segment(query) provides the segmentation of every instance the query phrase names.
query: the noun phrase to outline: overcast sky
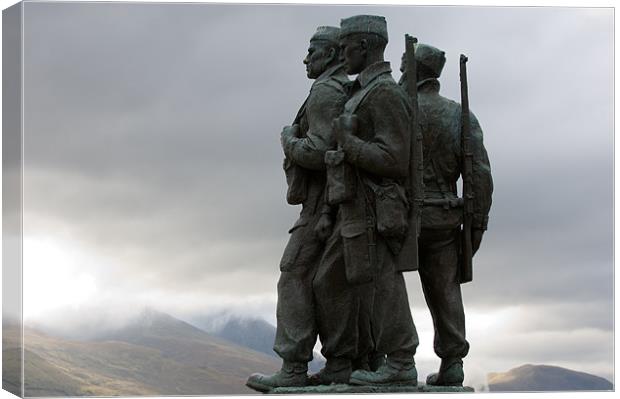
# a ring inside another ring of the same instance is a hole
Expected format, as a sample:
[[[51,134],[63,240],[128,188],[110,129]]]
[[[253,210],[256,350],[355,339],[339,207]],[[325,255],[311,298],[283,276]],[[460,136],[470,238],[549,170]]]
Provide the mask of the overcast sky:
[[[25,136],[24,209],[25,312],[28,320],[67,323],[84,315],[107,318],[148,305],[186,319],[226,309],[243,314],[254,313],[274,323],[279,259],[300,208],[287,205],[279,136],[282,126],[290,123],[311,86],[302,63],[310,37],[318,25],[338,25],[341,18],[357,14],[377,14],[386,16],[390,40],[386,53],[397,79],[405,32],[446,51],[447,63],[441,80],[443,95],[459,100],[458,56],[467,53],[471,107],[482,124],[495,184],[489,228],[475,262],[474,281],[463,287],[471,349],[466,366],[469,378],[527,363],[554,364],[613,378],[613,13],[612,9],[362,6],[322,6],[77,3],[26,3],[24,16]],[[439,364],[432,352],[432,326],[415,272],[407,275],[410,300],[421,337],[418,362],[424,374]]]

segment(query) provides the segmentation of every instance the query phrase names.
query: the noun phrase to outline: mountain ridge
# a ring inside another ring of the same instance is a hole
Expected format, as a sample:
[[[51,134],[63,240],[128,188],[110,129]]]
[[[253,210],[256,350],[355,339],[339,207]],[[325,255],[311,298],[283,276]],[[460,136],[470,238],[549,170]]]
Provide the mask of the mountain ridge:
[[[28,327],[24,328],[25,345],[24,358],[26,396],[53,396],[218,395],[255,393],[244,386],[247,377],[253,372],[272,373],[279,369],[281,360],[273,354],[264,353],[205,331],[194,325],[161,312],[147,309],[122,328],[102,334],[95,339],[77,340],[59,337]],[[556,366],[526,364],[502,373],[489,373],[487,379],[490,392],[505,392],[613,390],[613,383],[601,377]],[[21,350],[18,346],[21,332],[18,326],[5,325],[3,329],[3,363],[20,368]],[[251,337],[254,322],[242,322],[228,326],[241,337]],[[264,351],[276,328],[264,321],[258,321],[264,328],[261,334]],[[11,373],[4,373],[3,387],[18,386]],[[244,331],[234,331],[235,327]]]
[[[153,313],[146,319],[138,318],[124,328],[93,340],[77,341],[50,336],[28,327],[24,328],[25,348],[24,359],[26,371],[25,396],[72,396],[197,395],[249,394],[254,392],[245,387],[245,381],[252,372],[259,371],[270,373],[279,369],[279,363],[273,358],[250,349],[239,346],[213,336],[189,324],[162,313]],[[17,329],[4,329],[3,336],[20,334]],[[10,354],[3,350],[3,355]]]
[[[613,383],[601,377],[591,374],[577,371],[557,366],[526,364],[513,368],[506,372],[500,372],[488,373],[487,380],[490,392],[513,392],[517,391],[521,392],[546,391],[602,391],[613,390]]]

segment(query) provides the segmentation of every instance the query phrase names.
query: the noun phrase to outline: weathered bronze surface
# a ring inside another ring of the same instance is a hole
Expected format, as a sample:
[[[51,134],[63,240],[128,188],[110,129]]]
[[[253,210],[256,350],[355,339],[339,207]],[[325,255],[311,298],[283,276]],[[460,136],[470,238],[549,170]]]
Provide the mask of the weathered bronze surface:
[[[256,390],[265,391],[278,386],[307,386],[307,364],[312,358],[318,332],[318,312],[313,284],[325,245],[324,241],[332,229],[332,210],[325,201],[326,177],[324,159],[326,150],[336,147],[336,141],[331,128],[332,121],[341,114],[347,98],[346,87],[349,81],[339,61],[339,28],[322,26],[318,28],[310,40],[307,55],[303,61],[306,66],[307,77],[314,80],[310,93],[300,108],[291,126],[285,126],[281,134],[281,142],[285,157],[284,165],[288,186],[287,201],[292,204],[303,204],[300,216],[288,233],[291,234],[280,263],[281,276],[278,282],[277,327],[274,349],[283,360],[282,370],[273,376],[253,375],[249,378],[247,385]]]
[[[471,257],[479,248],[491,205],[492,179],[480,127],[468,106],[466,74],[461,62],[463,106],[439,95],[439,78],[445,62],[444,52],[407,36],[400,85],[393,80],[389,63],[383,57],[389,37],[384,16],[359,15],[341,20],[340,27],[319,27],[311,39],[305,60],[307,77],[314,80],[310,93],[290,126],[285,126],[281,135],[289,204],[302,204],[301,215],[290,230],[291,235],[282,257],[278,287],[276,351],[283,361],[281,370],[273,375],[252,374],[246,385],[266,393],[339,393],[472,391],[463,387],[463,359],[468,353],[460,284],[471,280]],[[419,341],[412,318],[402,271],[418,270],[435,328],[435,352],[442,360],[439,372],[428,376],[427,385],[419,386],[414,356]],[[320,372],[307,376],[307,366],[318,336],[327,365]],[[465,179],[464,199],[457,196],[457,179]],[[345,74],[358,76],[350,82]]]
[[[418,44],[416,49],[418,102],[421,117],[419,121],[423,136],[424,156],[424,204],[422,214],[422,228],[419,240],[419,272],[426,301],[432,316],[435,328],[434,351],[442,360],[439,372],[427,377],[427,384],[442,385],[462,384],[464,378],[462,360],[468,353],[469,345],[465,337],[465,320],[460,283],[471,280],[471,260],[464,262],[465,238],[473,256],[480,245],[483,233],[486,229],[493,185],[487,153],[483,145],[482,131],[476,117],[469,112],[467,100],[463,106],[439,95],[439,78],[445,62],[445,52],[429,45]],[[466,201],[457,197],[457,180],[464,177]],[[462,79],[464,99],[467,99],[466,77],[462,61]],[[465,211],[470,221],[462,228]],[[405,82],[407,78],[405,73],[400,82],[406,90]],[[404,61],[401,70],[405,71],[406,66]]]

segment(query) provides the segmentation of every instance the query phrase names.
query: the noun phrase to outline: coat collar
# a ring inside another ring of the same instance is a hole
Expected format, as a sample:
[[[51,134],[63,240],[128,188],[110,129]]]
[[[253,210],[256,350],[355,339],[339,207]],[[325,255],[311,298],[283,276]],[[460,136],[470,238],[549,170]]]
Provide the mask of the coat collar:
[[[381,61],[373,64],[369,66],[360,73],[359,74],[356,80],[359,82],[361,88],[365,87],[369,84],[377,77],[380,75],[393,72],[391,70],[390,63],[385,61]]]
[[[343,64],[339,63],[331,67],[326,70],[317,78],[313,84],[313,85],[324,81],[337,74],[341,71],[342,71],[344,67]]]

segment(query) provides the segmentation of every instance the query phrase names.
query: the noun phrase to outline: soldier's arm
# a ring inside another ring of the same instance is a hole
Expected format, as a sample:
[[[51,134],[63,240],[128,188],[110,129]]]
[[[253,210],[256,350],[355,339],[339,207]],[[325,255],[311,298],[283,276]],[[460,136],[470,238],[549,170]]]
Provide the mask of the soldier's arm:
[[[283,137],[283,146],[285,154],[293,160],[297,164],[305,168],[315,170],[325,170],[325,162],[324,164],[325,151],[335,148],[335,139],[332,129],[332,120],[342,113],[346,97],[344,91],[340,91],[335,87],[325,84],[319,84],[313,88],[308,100],[307,107],[307,113],[309,128],[307,133],[307,137],[301,138],[290,136]]]
[[[487,230],[488,215],[491,207],[492,200],[493,184],[488,156],[483,143],[483,133],[479,123],[475,116],[471,112],[471,146],[473,153],[473,178],[474,206],[473,229]]]
[[[374,89],[367,97],[365,107],[369,107],[375,135],[370,141],[364,141],[352,135],[346,135],[342,146],[349,162],[371,173],[386,177],[397,178],[407,177],[408,173],[410,146],[410,131],[409,127],[410,105],[402,94],[397,93],[399,89],[395,86],[382,85]]]

